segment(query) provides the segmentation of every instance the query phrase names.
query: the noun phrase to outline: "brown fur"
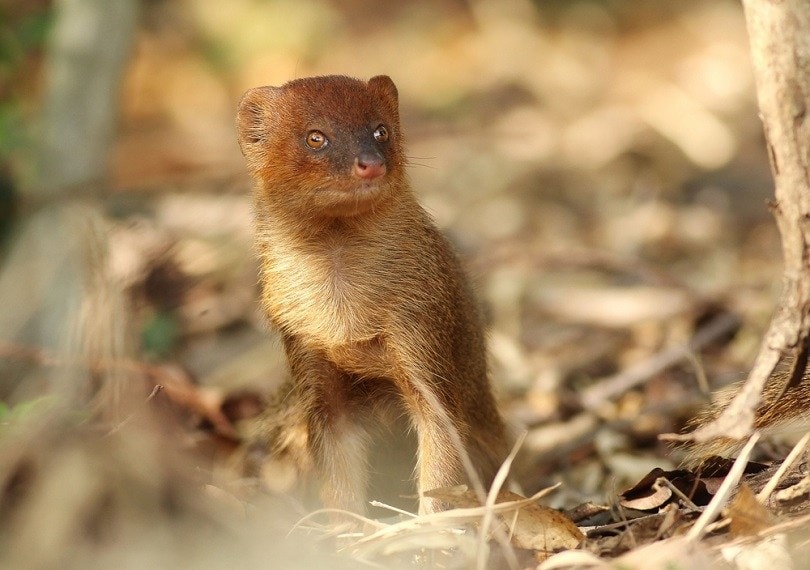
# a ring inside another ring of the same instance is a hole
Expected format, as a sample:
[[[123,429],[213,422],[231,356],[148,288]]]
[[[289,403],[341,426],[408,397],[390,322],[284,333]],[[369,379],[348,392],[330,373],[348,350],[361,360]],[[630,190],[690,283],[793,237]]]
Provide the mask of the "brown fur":
[[[396,87],[386,75],[365,82],[339,75],[295,80],[281,87],[260,87],[247,92],[240,103],[237,122],[240,145],[255,181],[256,243],[261,263],[262,304],[272,324],[281,331],[293,378],[268,412],[256,442],[272,454],[290,453],[302,469],[311,463],[321,478],[321,497],[326,505],[362,511],[368,482],[368,434],[382,409],[403,409],[416,431],[418,443],[417,478],[419,491],[467,482],[461,452],[453,442],[461,441],[485,486],[490,483],[506,451],[506,433],[488,384],[482,327],[472,295],[452,249],[414,197],[407,183]],[[372,181],[359,178],[355,172],[357,156],[370,153],[382,159],[386,173]],[[322,131],[330,141],[324,149],[313,151],[304,140],[311,129]],[[380,143],[371,135],[381,123],[389,132],[389,140]],[[296,438],[285,435],[292,431],[306,436]]]
[[[781,435],[793,433],[802,433],[810,429],[810,374],[806,374],[802,381],[798,385],[788,389],[782,393],[787,379],[787,373],[776,373],[763,388],[762,401],[755,412],[754,428],[761,431],[766,435]],[[704,442],[687,444],[685,464],[694,467],[713,456],[729,456],[739,451],[746,441],[727,438],[720,438]],[[699,412],[697,416],[689,422],[687,429],[691,431],[714,420],[730,403],[739,390],[739,383],[714,393],[714,401]]]

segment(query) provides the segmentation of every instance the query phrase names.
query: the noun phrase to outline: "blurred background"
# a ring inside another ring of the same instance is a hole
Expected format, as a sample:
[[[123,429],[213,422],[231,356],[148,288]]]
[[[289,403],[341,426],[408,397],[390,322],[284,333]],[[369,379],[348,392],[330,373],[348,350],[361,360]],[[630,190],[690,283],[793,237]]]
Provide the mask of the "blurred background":
[[[767,208],[772,186],[758,115],[741,5],[734,0],[655,1],[599,0],[230,0],[0,0],[0,299],[0,393],[4,425],[15,425],[41,407],[78,406],[91,418],[144,401],[158,382],[196,440],[250,416],[284,375],[283,357],[257,310],[256,270],[251,248],[250,184],[235,140],[234,107],[245,89],[318,74],[391,75],[399,89],[412,184],[421,201],[459,248],[472,274],[487,317],[493,377],[507,417],[517,430],[529,429],[523,483],[528,491],[562,479],[566,485],[555,501],[570,505],[635,481],[653,466],[673,465],[675,461],[656,434],[677,430],[705,397],[701,380],[718,386],[743,377],[769,317],[780,268],[780,240]],[[641,386],[582,409],[580,391],[686,343],[720,316],[729,324],[689,357],[647,373]],[[6,460],[6,481],[13,481],[25,449],[14,439],[15,458]],[[218,447],[213,465],[229,452]]]

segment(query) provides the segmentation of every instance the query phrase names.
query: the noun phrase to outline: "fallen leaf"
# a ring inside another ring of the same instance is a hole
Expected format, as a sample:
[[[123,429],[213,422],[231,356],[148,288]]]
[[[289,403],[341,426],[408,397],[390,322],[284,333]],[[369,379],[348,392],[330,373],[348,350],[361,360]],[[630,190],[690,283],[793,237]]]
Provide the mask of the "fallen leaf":
[[[673,494],[669,488],[663,485],[652,485],[647,493],[637,498],[618,501],[624,507],[639,510],[650,510],[659,509],[669,501]]]
[[[677,489],[692,500],[698,507],[709,503],[712,495],[708,492],[705,482],[690,471],[681,469],[677,470],[665,471],[659,468],[655,468],[639,481],[636,485],[620,494],[620,504],[625,507],[640,510],[655,510],[662,507],[671,500],[674,494],[667,486],[657,483],[660,478],[666,479]]]
[[[515,509],[497,514],[502,522],[507,525],[512,544],[519,548],[533,550],[544,555],[577,547],[585,536],[574,523],[562,513],[554,509],[532,502],[527,504],[525,497],[509,491],[501,491],[496,498],[496,504],[516,502]],[[429,497],[438,499],[455,507],[461,508],[482,507],[476,494],[465,486],[461,485],[456,487],[435,489],[425,493]]]
[[[737,538],[755,536],[775,523],[776,519],[756,498],[754,493],[746,483],[742,483],[736,495],[729,506],[727,515],[730,520],[730,532],[732,536]]]

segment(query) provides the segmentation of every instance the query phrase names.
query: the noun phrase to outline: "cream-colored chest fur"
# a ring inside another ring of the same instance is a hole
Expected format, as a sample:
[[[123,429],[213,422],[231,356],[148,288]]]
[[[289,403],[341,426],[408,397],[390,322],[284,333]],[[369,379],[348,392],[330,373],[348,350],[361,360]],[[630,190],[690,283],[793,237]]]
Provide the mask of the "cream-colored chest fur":
[[[381,334],[385,328],[388,313],[385,309],[393,299],[389,280],[380,276],[391,263],[382,258],[371,248],[333,244],[326,242],[282,248],[266,243],[262,253],[263,299],[264,308],[273,323],[281,329],[307,339],[311,343],[325,347],[353,344],[367,341]]]

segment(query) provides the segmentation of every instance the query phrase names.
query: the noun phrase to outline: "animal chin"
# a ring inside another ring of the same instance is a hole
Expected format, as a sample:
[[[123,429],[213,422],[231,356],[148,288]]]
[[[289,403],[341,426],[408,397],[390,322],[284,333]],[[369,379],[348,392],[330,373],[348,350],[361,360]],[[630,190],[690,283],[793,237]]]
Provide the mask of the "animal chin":
[[[341,216],[347,216],[360,214],[372,209],[380,200],[384,193],[384,185],[376,182],[359,182],[346,186],[325,188],[318,193],[319,202],[327,209]]]

